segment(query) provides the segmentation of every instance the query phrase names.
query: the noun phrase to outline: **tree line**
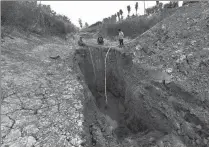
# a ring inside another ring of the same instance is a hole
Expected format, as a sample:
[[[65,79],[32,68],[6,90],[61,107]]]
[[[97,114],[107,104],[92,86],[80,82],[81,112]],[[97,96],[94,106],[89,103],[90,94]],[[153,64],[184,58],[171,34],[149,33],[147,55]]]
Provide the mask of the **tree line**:
[[[103,24],[100,30],[104,35],[109,37],[112,38],[117,35],[117,29],[120,28],[123,30],[124,34],[126,34],[127,37],[133,38],[141,34],[165,18],[169,16],[175,12],[176,11],[176,7],[178,7],[178,2],[174,2],[172,1],[168,3],[163,5],[160,1],[156,1],[156,4],[152,7],[145,9],[144,15],[138,15],[137,11],[139,10],[138,8],[138,4],[136,1],[135,8],[136,13],[132,16],[130,16],[130,14],[131,8],[129,4],[127,7],[128,14],[126,18],[127,19],[123,19],[123,14],[119,9],[118,16],[119,17],[117,22],[113,22],[105,24],[103,23]]]
[[[123,12],[121,8],[119,11],[107,18],[104,18],[102,22],[105,24],[116,23],[117,21],[117,17],[118,19],[118,21],[123,20]],[[93,24],[90,26],[86,23],[85,22],[85,27],[91,27],[95,26],[96,24],[100,24],[99,22],[101,21],[99,21],[97,22],[94,24]],[[81,19],[79,17],[78,23],[79,21],[80,28],[83,28],[83,23]],[[138,6],[138,2],[137,1],[135,5],[136,15],[137,15]],[[130,15],[131,7],[129,6],[131,5],[127,6],[128,12],[128,16]]]
[[[156,1],[156,5],[150,8],[145,9],[145,13],[147,13],[143,15],[151,15],[160,11],[163,9],[172,8],[178,7],[178,2],[170,1],[167,5],[166,3],[163,8],[163,4],[159,1]],[[123,11],[121,8],[119,11],[109,17],[103,19],[102,22],[104,24],[114,24],[118,22],[122,22],[120,21],[124,20]],[[133,18],[137,16],[138,16],[138,15],[137,11],[138,13],[139,7],[138,2],[136,2],[134,7],[135,9],[135,14],[134,14],[131,16],[130,17],[131,7],[130,5],[127,6],[127,10],[128,14],[126,18],[126,19]],[[80,19],[79,18],[79,23],[81,28],[82,24],[82,20]],[[86,27],[88,27],[87,25]]]
[[[155,1],[156,3],[153,7],[147,8],[145,10],[145,5],[144,8],[145,12],[144,13],[145,16],[149,16],[153,14],[158,13],[162,11],[166,11],[166,9],[174,8],[179,7],[179,2],[177,1],[170,1],[169,3],[162,5],[164,4],[159,1]],[[101,21],[99,21],[89,26],[86,22],[85,24],[85,28],[89,27],[93,27],[102,24],[115,24],[124,20],[125,20],[123,15],[123,11],[121,8],[119,11],[112,15],[108,17],[103,19],[101,23]],[[131,16],[130,17],[131,7],[130,5],[127,6],[127,10],[128,14],[126,18],[127,19],[134,18],[138,16],[138,12],[139,8],[138,2],[136,2],[134,6],[135,10],[135,14],[134,14]],[[184,0],[183,5],[189,4],[187,3],[193,3],[198,1],[185,1]],[[83,28],[82,20],[80,19],[79,18],[79,23],[81,28]],[[161,13],[165,13],[167,12],[163,12]]]
[[[110,16],[112,17],[104,18],[103,21],[104,24],[112,23],[116,23],[118,18],[118,22],[119,22],[124,19],[123,12],[123,10],[121,9],[113,15]],[[127,7],[128,14],[127,18],[131,18],[130,17],[131,6],[129,4]],[[138,2],[136,2],[135,7],[136,15],[137,17],[138,6]],[[133,13],[132,17],[136,16],[134,14]]]

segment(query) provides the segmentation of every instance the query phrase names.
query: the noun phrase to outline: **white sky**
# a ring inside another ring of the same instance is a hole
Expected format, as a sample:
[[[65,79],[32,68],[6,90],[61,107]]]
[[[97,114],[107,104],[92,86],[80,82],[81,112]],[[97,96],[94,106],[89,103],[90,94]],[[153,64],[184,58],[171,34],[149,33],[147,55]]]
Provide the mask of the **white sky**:
[[[128,13],[127,10],[127,5],[131,5],[131,16],[134,12],[135,15],[135,4],[137,1],[41,1],[42,4],[50,5],[52,10],[53,10],[57,13],[62,15],[66,15],[71,21],[73,23],[77,26],[79,26],[78,20],[80,17],[84,25],[85,21],[86,22],[90,25],[98,21],[102,21],[103,19],[112,15],[119,11],[121,8],[123,11],[123,15],[125,19]],[[138,14],[142,15],[144,12],[144,1],[138,1],[138,5],[139,5],[138,10]],[[153,6],[156,4],[156,1],[145,1],[145,8]],[[161,1],[159,2],[166,3],[170,1],[168,1]]]

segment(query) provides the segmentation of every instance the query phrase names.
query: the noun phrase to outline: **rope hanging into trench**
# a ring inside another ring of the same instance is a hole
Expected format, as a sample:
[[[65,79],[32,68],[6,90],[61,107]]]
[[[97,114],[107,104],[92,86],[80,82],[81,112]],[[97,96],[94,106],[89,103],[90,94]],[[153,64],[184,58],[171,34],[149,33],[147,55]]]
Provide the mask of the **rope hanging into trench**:
[[[106,104],[108,104],[107,91],[106,80],[107,82],[106,77],[106,70],[107,66],[106,68],[107,61],[107,57],[109,52],[111,48],[112,47],[110,47],[107,52],[105,58],[105,92]]]
[[[109,46],[109,48],[106,54],[105,59],[105,98],[106,102],[105,100],[106,104],[107,105],[108,105],[108,101],[107,92],[107,85],[106,72],[107,68],[106,63],[107,65],[107,60],[108,54],[111,49],[111,48],[119,46],[117,45],[113,46]],[[126,43],[127,44],[128,44],[136,40],[137,39],[139,38],[136,38]]]

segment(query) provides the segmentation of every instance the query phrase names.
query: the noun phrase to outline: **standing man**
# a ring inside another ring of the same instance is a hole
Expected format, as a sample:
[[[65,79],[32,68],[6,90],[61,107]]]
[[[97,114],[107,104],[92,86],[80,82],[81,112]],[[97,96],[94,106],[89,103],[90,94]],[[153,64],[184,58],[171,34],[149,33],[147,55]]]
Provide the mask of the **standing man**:
[[[124,46],[123,42],[124,34],[121,30],[122,29],[118,29],[119,34],[118,38],[119,36],[119,42],[120,46],[118,47],[120,47]]]

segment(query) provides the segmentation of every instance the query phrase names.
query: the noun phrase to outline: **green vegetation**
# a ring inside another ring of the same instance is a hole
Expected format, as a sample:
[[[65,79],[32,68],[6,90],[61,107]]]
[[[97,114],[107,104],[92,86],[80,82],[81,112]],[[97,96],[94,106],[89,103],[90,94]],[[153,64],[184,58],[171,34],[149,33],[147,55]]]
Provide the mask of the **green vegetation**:
[[[183,5],[187,5],[193,3],[199,3],[201,1],[183,1]]]
[[[136,14],[137,16],[138,7],[138,3],[137,1],[135,5]]]
[[[128,15],[128,19],[130,16],[130,14],[131,8],[129,4],[127,7]]]
[[[65,16],[57,14],[52,10],[51,10],[50,6],[46,5],[37,4],[37,1],[1,1],[1,9],[2,7],[1,14],[1,25],[4,26],[14,26],[19,29],[23,29],[24,31],[36,33],[42,35],[65,35],[69,33],[75,32],[79,29],[73,24],[72,24],[70,20]]]
[[[81,21],[80,17],[78,21],[81,29],[83,26],[82,20]]]

